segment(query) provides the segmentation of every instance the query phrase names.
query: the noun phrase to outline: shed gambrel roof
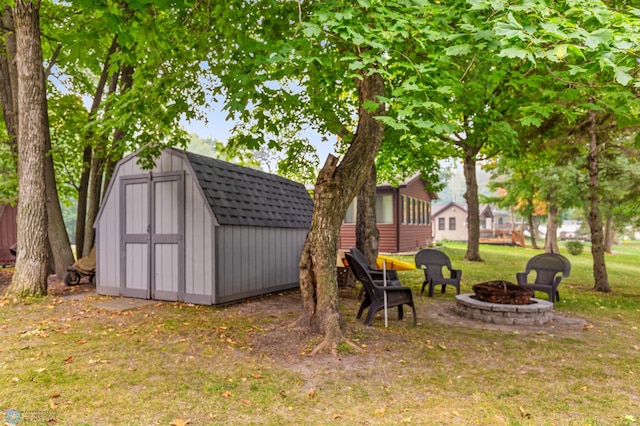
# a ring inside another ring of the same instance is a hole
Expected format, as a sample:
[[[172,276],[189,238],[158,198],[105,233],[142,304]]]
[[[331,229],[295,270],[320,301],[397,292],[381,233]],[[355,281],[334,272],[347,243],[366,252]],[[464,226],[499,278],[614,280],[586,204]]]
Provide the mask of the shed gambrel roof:
[[[309,194],[303,185],[279,176],[248,168],[204,156],[186,152],[186,156],[196,176],[204,194],[217,220],[220,225],[239,225],[284,228],[309,228],[312,216],[314,204]]]

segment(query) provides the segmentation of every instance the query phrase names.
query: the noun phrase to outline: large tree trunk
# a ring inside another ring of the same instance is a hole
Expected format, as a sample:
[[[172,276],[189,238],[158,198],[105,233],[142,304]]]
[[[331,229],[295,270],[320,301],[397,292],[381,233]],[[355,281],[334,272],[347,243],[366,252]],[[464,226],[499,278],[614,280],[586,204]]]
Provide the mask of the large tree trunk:
[[[19,181],[18,226],[18,245],[15,272],[6,293],[10,297],[19,297],[47,295],[48,251],[46,196],[44,160],[46,149],[46,134],[49,130],[46,124],[46,90],[42,63],[39,20],[39,3],[15,0],[14,13],[17,50],[18,90],[18,177]]]
[[[557,241],[557,234],[559,217],[558,214],[558,208],[554,201],[553,197],[548,197],[548,218],[547,231],[545,241],[545,253],[559,253],[559,249]]]
[[[468,229],[468,238],[467,251],[465,256],[465,260],[470,261],[482,261],[479,250],[480,226],[479,210],[478,189],[476,171],[476,162],[475,157],[478,152],[478,148],[472,147],[466,147],[464,159],[464,173],[466,185],[466,190],[464,197],[467,203],[467,211],[468,217],[467,221]]]
[[[48,116],[45,116],[45,125],[47,129],[46,138],[44,165],[45,169],[45,179],[48,225],[47,229],[53,264],[53,270],[56,276],[61,279],[64,277],[68,267],[74,263],[74,258],[63,217],[57,190],[53,160],[51,153],[51,141],[50,141]],[[45,104],[43,110],[48,110]]]
[[[98,154],[94,152],[91,165],[89,184],[89,192],[87,204],[86,220],[85,225],[83,246],[82,257],[87,256],[90,252],[94,245],[95,237],[95,230],[93,226],[98,213],[101,200],[102,180],[105,162],[103,158]]]
[[[84,240],[84,235],[86,219],[87,206],[89,187],[90,169],[92,150],[90,146],[85,146],[83,153],[83,163],[80,184],[78,188],[78,198],[76,218],[75,236],[76,252],[78,258],[82,257]]]
[[[376,211],[376,186],[377,176],[375,164],[358,193],[357,198],[356,242],[356,247],[363,252],[370,264],[374,265],[377,258],[379,245],[379,232],[377,228]]]
[[[599,177],[598,136],[596,130],[596,111],[591,111],[589,115],[591,123],[588,131],[589,139],[589,152],[588,157],[589,179],[589,211],[588,222],[590,227],[591,239],[591,249],[593,260],[595,285],[594,290],[603,292],[607,292],[611,291],[608,281],[608,276],[606,268],[602,221],[599,210],[599,204],[600,200],[599,191]]]
[[[300,273],[300,285],[303,307],[298,323],[301,327],[324,333],[324,340],[312,353],[327,349],[337,356],[337,345],[344,340],[344,321],[339,310],[336,273],[336,262],[339,230],[348,206],[369,174],[374,164],[376,155],[382,143],[384,125],[373,117],[384,114],[384,104],[380,104],[378,109],[373,115],[360,106],[357,130],[348,151],[339,165],[335,157],[330,155],[318,176],[315,189],[315,206],[311,226],[303,248],[299,265]],[[384,96],[384,82],[381,76],[376,73],[369,75],[363,73],[362,78],[358,83],[358,89],[360,105],[367,100],[378,102],[378,96]]]

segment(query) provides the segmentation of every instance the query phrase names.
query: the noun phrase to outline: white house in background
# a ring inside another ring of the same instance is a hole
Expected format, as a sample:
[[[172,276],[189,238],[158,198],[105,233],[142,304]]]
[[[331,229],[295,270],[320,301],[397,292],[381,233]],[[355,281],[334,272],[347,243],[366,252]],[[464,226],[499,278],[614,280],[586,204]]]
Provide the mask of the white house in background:
[[[480,215],[480,230],[501,231],[512,230],[518,227],[513,222],[513,217],[511,213],[495,209],[488,205],[482,205],[479,207]]]
[[[434,211],[432,215],[433,231],[433,241],[440,241],[445,240],[454,241],[468,241],[467,220],[467,212],[466,207],[454,202],[450,202]]]
[[[449,203],[439,207],[434,208],[435,213],[432,215],[434,234],[433,241],[440,241],[444,240],[455,241],[468,241],[468,212],[466,206],[453,202]],[[493,209],[488,205],[482,205],[479,207],[480,215],[480,231],[492,231],[491,235],[486,235],[486,237],[493,236],[493,231],[508,231],[514,229],[513,219],[510,213]]]

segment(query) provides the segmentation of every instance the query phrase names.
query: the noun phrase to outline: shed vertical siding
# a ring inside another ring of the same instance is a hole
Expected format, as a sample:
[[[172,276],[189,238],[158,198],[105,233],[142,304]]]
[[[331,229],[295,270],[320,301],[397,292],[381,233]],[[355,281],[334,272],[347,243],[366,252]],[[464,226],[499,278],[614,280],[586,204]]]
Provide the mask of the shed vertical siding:
[[[100,215],[103,219],[98,221],[97,225],[96,240],[97,247],[96,254],[96,283],[97,293],[108,295],[119,295],[121,279],[120,273],[121,269],[120,222],[120,197],[117,191],[111,191],[111,196],[106,198],[101,208]],[[118,181],[119,175],[114,175],[112,184]],[[118,183],[115,188],[120,188]]]
[[[215,260],[213,256],[213,232],[214,222],[210,211],[199,189],[197,180],[191,175],[187,173],[185,186],[185,302],[209,304],[213,302],[214,270]]]
[[[218,303],[264,293],[266,288],[270,291],[297,287],[299,282],[298,263],[306,235],[308,230],[289,228],[271,228],[240,226],[221,226],[216,228],[217,275],[216,302]]]

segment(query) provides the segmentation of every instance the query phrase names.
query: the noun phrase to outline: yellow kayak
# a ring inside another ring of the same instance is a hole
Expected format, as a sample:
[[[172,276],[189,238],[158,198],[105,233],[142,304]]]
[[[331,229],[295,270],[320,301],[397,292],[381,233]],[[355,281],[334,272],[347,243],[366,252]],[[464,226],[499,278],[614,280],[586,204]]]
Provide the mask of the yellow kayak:
[[[376,264],[378,269],[383,269],[383,262],[386,261],[386,269],[403,270],[415,270],[415,264],[398,260],[387,256],[378,256],[376,260]]]

